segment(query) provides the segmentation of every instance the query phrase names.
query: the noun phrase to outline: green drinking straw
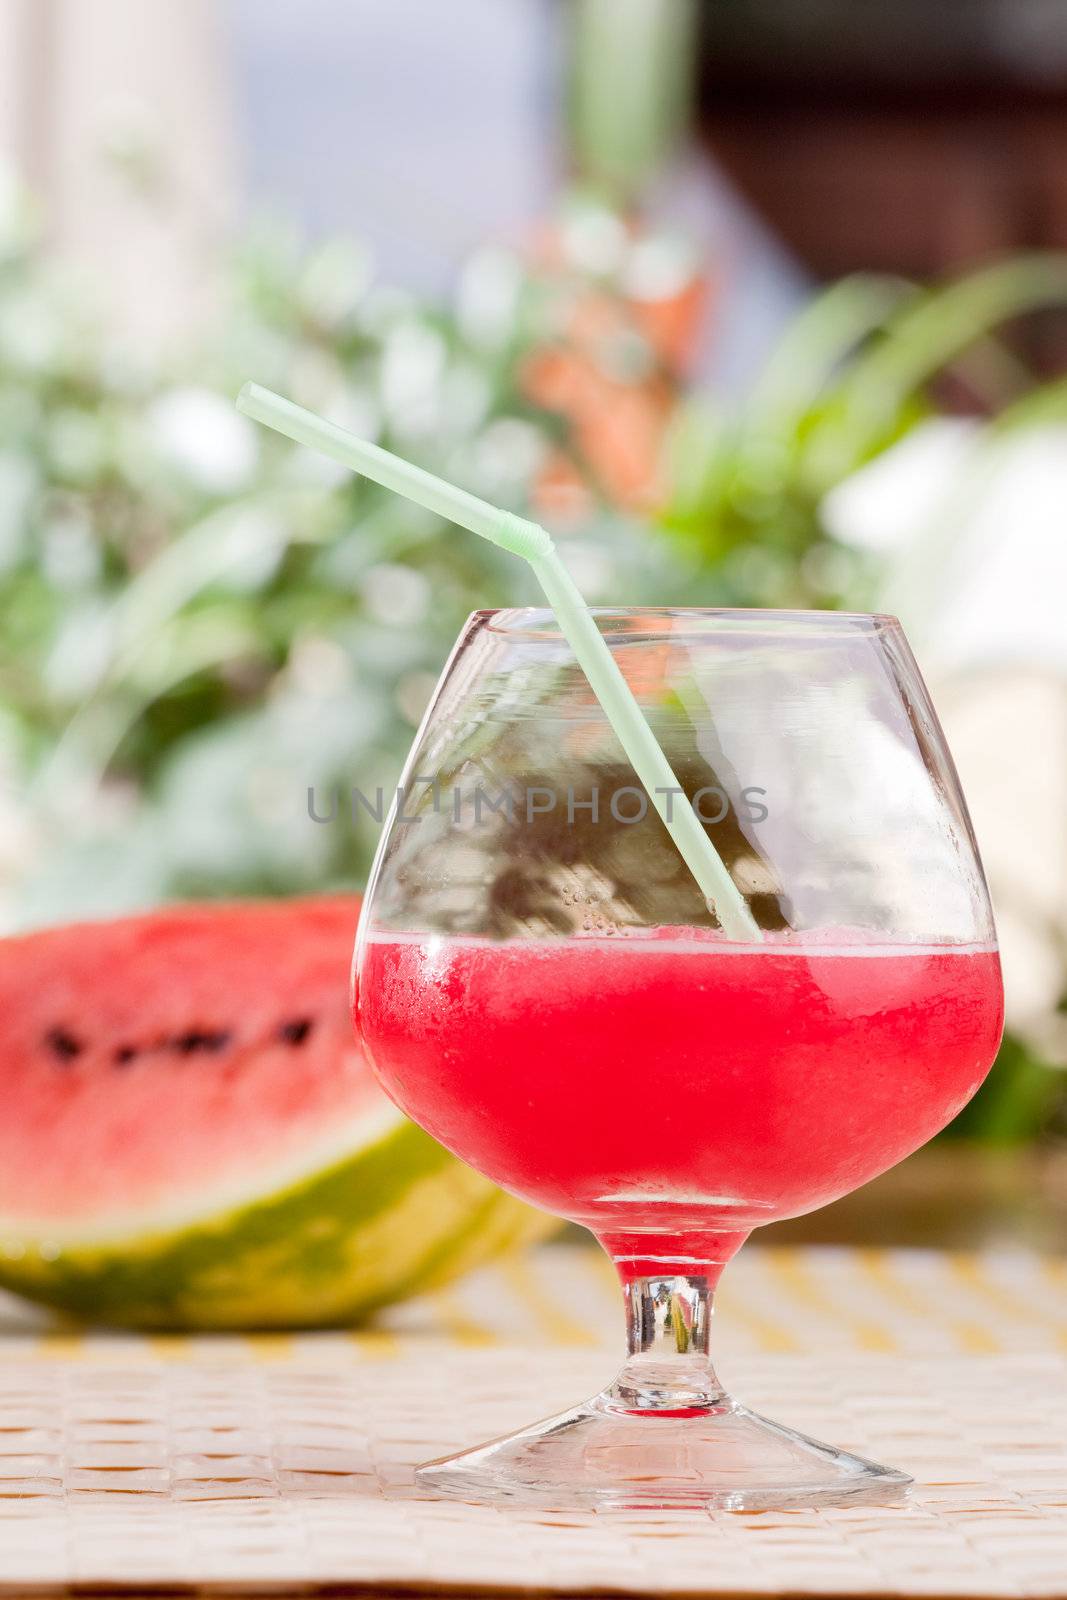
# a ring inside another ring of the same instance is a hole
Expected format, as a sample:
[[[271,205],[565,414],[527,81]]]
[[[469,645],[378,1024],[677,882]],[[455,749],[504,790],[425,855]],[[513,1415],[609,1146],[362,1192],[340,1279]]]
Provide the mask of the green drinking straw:
[[[310,447],[529,561],[562,630],[634,769],[685,862],[725,932],[734,939],[759,941],[761,933],[746,903],[689,804],[672,805],[684,792],[580,593],[560,559],[549,533],[540,525],[492,505],[332,423],[251,381],[243,386],[236,402],[240,411],[297,442]]]

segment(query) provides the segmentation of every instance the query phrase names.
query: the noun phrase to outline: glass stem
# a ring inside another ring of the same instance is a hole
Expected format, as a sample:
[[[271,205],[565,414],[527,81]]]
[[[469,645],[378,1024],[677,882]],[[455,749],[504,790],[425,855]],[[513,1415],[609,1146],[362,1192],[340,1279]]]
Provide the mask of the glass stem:
[[[627,1352],[625,1363],[604,1398],[610,1407],[631,1413],[688,1416],[720,1410],[730,1403],[715,1373],[709,1348],[715,1289],[726,1261],[744,1239],[743,1233],[725,1249],[714,1252],[718,1259],[694,1260],[687,1252],[678,1260],[612,1254],[622,1285],[626,1312]]]

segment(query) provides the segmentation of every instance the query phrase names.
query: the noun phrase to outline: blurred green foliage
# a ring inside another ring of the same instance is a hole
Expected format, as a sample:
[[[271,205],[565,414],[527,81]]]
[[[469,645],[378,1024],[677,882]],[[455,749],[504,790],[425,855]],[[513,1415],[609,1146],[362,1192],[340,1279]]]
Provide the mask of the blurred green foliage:
[[[869,275],[847,278],[815,297],[784,335],[741,412],[715,413],[705,402],[685,409],[675,432],[666,523],[685,547],[718,574],[724,596],[739,604],[867,608],[883,574],[868,559],[831,538],[821,511],[827,492],[895,443],[937,408],[938,385],[950,384],[992,431],[1067,416],[1067,388],[1062,380],[1040,384],[1003,338],[1005,326],[1026,315],[1067,305],[1067,255],[1043,255],[1003,262],[943,286],[924,288],[898,279]]]
[[[439,311],[378,283],[358,246],[336,241],[307,252],[285,230],[259,230],[234,256],[223,277],[218,323],[193,349],[150,362],[103,332],[42,251],[24,208],[0,220],[0,765],[5,779],[0,888],[8,927],[136,906],[175,896],[286,892],[362,883],[377,830],[369,815],[323,827],[308,819],[307,789],[392,787],[433,683],[469,610],[539,600],[532,578],[513,558],[250,424],[233,410],[233,396],[249,374],[495,501],[523,509],[546,453],[562,444],[560,421],[526,402],[520,381],[523,358],[559,316],[554,291],[507,252],[487,250],[468,264],[451,307]],[[591,597],[616,601],[677,593],[677,566],[669,545],[605,506],[568,539],[569,555]]]

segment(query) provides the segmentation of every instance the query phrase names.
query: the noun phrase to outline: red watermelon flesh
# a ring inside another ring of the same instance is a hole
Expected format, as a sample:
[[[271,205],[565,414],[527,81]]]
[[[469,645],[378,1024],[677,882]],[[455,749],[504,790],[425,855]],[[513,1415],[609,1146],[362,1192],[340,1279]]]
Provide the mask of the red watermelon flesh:
[[[347,1003],[348,973],[359,904],[354,896],[299,901],[175,907],[117,922],[54,928],[0,942],[0,1217],[37,1220],[126,1221],[134,1210],[148,1223],[157,1209],[215,1209],[220,1196],[266,1189],[286,1167],[308,1168],[328,1149],[343,1149],[355,1126],[395,1116],[372,1077],[352,1032]]]

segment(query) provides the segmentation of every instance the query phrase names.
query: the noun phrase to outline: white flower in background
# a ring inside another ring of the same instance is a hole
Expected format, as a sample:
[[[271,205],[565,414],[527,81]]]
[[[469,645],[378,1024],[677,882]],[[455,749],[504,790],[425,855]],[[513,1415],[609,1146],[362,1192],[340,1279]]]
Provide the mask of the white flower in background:
[[[489,499],[509,503],[521,497],[545,461],[548,449],[545,435],[532,423],[520,418],[502,417],[490,422],[468,447],[465,458],[471,476],[479,492]]]
[[[608,208],[581,201],[569,206],[565,212],[560,232],[564,253],[572,265],[593,275],[606,275],[620,269],[625,259],[629,242],[626,227],[621,217]]]
[[[250,484],[257,464],[258,443],[254,426],[224,398],[202,387],[173,388],[151,404],[146,416],[152,442],[160,456],[205,492],[221,495],[237,493]]]
[[[307,699],[329,698],[340,693],[353,681],[353,666],[350,657],[338,643],[325,637],[307,636],[295,642],[290,652],[285,674],[276,680],[275,694],[288,693],[293,690]]]
[[[447,367],[447,350],[442,336],[425,322],[412,318],[400,322],[387,336],[382,357],[380,380],[384,408],[393,428],[410,438],[435,430],[441,419],[441,391]]]
[[[1067,1061],[1067,1030],[1059,1008],[1067,986],[1067,427],[1050,427],[996,435],[973,422],[941,420],[929,422],[831,492],[822,507],[827,527],[841,541],[884,557],[887,568],[874,604],[900,615],[935,699],[961,776],[996,906],[1005,971],[1008,1021],[1050,1059]]]
[[[975,422],[943,419],[928,422],[834,489],[821,505],[826,526],[838,540],[885,557],[889,565],[878,603],[900,615],[923,666],[930,674],[998,663],[1040,665],[1067,673],[1067,628],[1064,623],[1064,597],[1067,592],[1067,427],[1030,428],[997,436]]]
[[[681,294],[701,273],[701,260],[688,238],[661,233],[635,240],[631,245],[621,273],[622,286],[627,294],[636,300],[659,301],[671,299]]]
[[[366,572],[360,586],[368,613],[375,621],[400,627],[415,626],[424,620],[428,612],[432,597],[429,583],[424,574],[413,568],[393,563],[379,563]]]
[[[441,387],[441,401],[443,409],[443,426],[447,434],[464,439],[484,425],[492,404],[492,388],[487,375],[473,363],[454,362],[444,377]]]
[[[513,335],[524,281],[524,269],[518,257],[498,248],[486,248],[475,253],[461,272],[457,290],[457,319],[461,332],[470,343],[481,349],[491,350],[503,347]]]

